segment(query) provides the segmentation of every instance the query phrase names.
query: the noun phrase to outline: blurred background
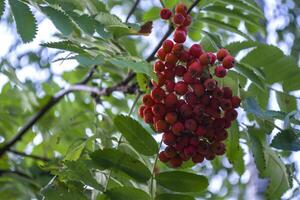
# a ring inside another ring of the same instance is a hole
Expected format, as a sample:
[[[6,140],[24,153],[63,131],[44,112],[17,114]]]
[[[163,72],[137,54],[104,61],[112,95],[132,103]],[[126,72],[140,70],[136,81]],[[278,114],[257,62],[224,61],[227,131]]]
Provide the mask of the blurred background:
[[[33,42],[24,44],[18,35],[10,12],[7,8],[0,22],[0,125],[0,143],[4,142],[6,137],[3,133],[7,132],[16,133],[16,124],[22,124],[28,115],[34,112],[49,94],[53,94],[61,88],[66,87],[83,75],[86,69],[75,60],[67,59],[71,54],[39,46],[41,43],[59,40],[56,29],[52,22],[36,10],[32,9],[39,25],[36,37]],[[253,160],[246,145],[244,145],[246,171],[240,176],[232,170],[229,162],[225,159],[219,159],[211,163],[207,162],[194,168],[212,177],[207,198],[216,199],[263,199],[262,195],[267,185],[267,181],[258,178]],[[264,12],[266,20],[262,22],[266,32],[254,35],[258,41],[279,47],[287,55],[292,55],[300,61],[300,0],[255,0]],[[92,135],[94,125],[90,117],[94,115],[82,114],[87,117],[82,119],[87,121],[76,121],[76,115],[81,114],[80,108],[85,107],[90,108],[91,99],[86,96],[81,98],[73,94],[66,96],[65,102],[60,104],[53,114],[60,120],[54,120],[46,117],[39,125],[32,130],[33,134],[25,137],[24,142],[19,144],[18,148],[24,148],[26,153],[37,153],[46,148],[48,152],[52,144],[69,138],[62,138],[58,135],[53,136],[55,131],[59,133],[68,131],[68,126],[81,124],[77,132],[72,134],[82,135],[79,130],[85,130],[86,137]],[[145,57],[152,51],[164,31],[169,27],[161,20],[154,20],[152,32],[149,37],[133,37],[134,40],[139,40],[139,45],[135,51]],[[106,0],[107,6],[111,8],[112,12],[124,21],[134,1],[127,0],[119,1],[112,1]],[[143,13],[147,11],[149,7],[155,6],[160,7],[160,2],[156,0],[142,0],[134,14],[128,21],[134,23],[144,17]],[[290,153],[282,156],[287,163],[294,163],[297,171],[296,178],[300,179],[300,153]],[[294,180],[294,187],[285,194],[283,199],[300,199],[299,181]],[[99,113],[112,107],[111,102],[104,99],[103,104],[97,106],[95,112]],[[227,44],[233,41],[244,40],[240,35],[229,34],[224,36]],[[271,99],[275,94],[271,92],[268,108],[275,110],[279,109],[278,104]],[[63,117],[60,111],[68,105],[68,103],[72,103],[72,109],[68,109]],[[113,103],[117,104],[132,104],[132,99]],[[6,113],[1,113],[4,107],[10,109],[9,117]],[[114,94],[119,98],[125,100],[121,94]],[[274,84],[274,87],[280,90],[282,86]],[[61,151],[65,151],[66,147],[60,145]],[[278,122],[278,126],[282,126],[282,122]],[[195,40],[200,36],[191,37]],[[196,42],[189,39],[188,43]],[[60,154],[58,149],[54,154]],[[240,30],[246,29],[241,25]],[[193,25],[199,29],[200,25]],[[110,112],[119,112],[117,109]],[[48,123],[53,126],[49,129]],[[296,91],[294,94],[300,96]],[[130,40],[126,41],[130,45]],[[300,105],[298,100],[298,110]],[[243,120],[242,115],[239,120]],[[76,68],[76,73],[73,73]]]

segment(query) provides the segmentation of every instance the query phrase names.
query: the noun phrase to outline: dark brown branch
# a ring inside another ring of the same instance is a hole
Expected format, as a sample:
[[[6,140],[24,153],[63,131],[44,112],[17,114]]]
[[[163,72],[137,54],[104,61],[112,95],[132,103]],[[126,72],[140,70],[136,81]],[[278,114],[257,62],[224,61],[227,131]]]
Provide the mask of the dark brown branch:
[[[4,170],[0,169],[0,176],[4,175],[5,174],[15,174],[22,177],[29,179],[31,179],[33,178],[28,175],[22,172],[14,170],[15,171],[9,170]]]
[[[126,22],[128,22],[128,21],[134,12],[138,5],[140,1],[141,0],[136,0],[128,15],[127,14]]]
[[[152,52],[148,57],[146,60],[149,62],[153,61],[155,59],[155,55],[156,53],[160,48],[165,40],[171,35],[174,30],[174,27],[171,25],[170,25],[167,31],[163,37]],[[192,10],[201,0],[197,0],[189,7],[188,12],[189,14]]]
[[[14,150],[9,149],[8,152],[12,153],[19,156],[31,158],[37,160],[46,161],[44,162],[49,162],[50,160],[50,159],[43,157],[35,155],[27,154],[23,152],[21,152]]]

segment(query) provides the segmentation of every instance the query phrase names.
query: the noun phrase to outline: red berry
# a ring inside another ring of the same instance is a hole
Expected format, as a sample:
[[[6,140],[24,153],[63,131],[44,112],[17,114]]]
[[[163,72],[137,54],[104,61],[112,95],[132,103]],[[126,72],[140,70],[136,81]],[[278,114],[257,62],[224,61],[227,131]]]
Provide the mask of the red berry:
[[[185,32],[180,30],[176,30],[173,37],[173,40],[178,43],[184,43],[186,39],[186,33]]]
[[[191,24],[192,20],[191,16],[189,15],[188,14],[185,18],[184,23],[183,21],[183,26],[189,26]]]
[[[177,64],[175,63],[179,60],[178,59],[174,54],[170,53],[168,53],[165,58],[165,61],[168,63],[173,64]]]
[[[201,46],[198,44],[194,44],[190,47],[189,52],[190,54],[196,58],[198,58],[202,55],[203,51]]]
[[[184,149],[184,154],[188,157],[190,158],[191,157],[196,154],[197,150],[194,146],[189,146]]]
[[[175,77],[175,71],[172,69],[166,69],[164,72],[166,80],[168,80],[171,81],[169,80],[173,81]]]
[[[181,135],[182,131],[184,131],[184,126],[182,122],[175,122],[177,123],[173,124],[172,128],[172,132],[176,135]]]
[[[164,8],[162,9],[161,9],[160,13],[160,17],[165,20],[171,19],[169,18],[173,15],[172,14],[171,10],[167,9],[168,8]]]
[[[180,13],[184,15],[186,15],[188,10],[185,4],[181,3],[180,3],[176,5],[175,10],[176,13]]]
[[[154,117],[152,113],[145,114],[144,112],[144,121],[149,124],[152,124],[153,122],[153,117]]]
[[[174,24],[178,25],[179,26],[183,24],[185,20],[185,19],[184,15],[183,15],[179,13],[177,15],[176,13],[173,17],[173,20]]]
[[[238,114],[236,110],[235,109],[231,109],[225,112],[225,119],[231,121],[235,120],[237,118]]]
[[[183,81],[188,84],[190,84],[194,83],[195,80],[192,73],[188,72],[186,72],[183,76]]]
[[[200,163],[204,161],[204,156],[200,154],[197,154],[192,157],[192,161],[195,163]]]
[[[188,68],[188,70],[191,74],[196,76],[197,75],[201,75],[203,71],[203,69],[202,65],[198,62],[194,62],[190,64]]]
[[[152,106],[152,113],[156,116],[164,116],[166,112],[166,110],[163,104],[156,104]]]
[[[165,40],[163,43],[163,48],[166,53],[170,53],[172,51],[174,44],[171,40]]]
[[[210,58],[210,63],[212,66],[215,62],[217,58],[217,57],[214,53],[210,52],[208,52],[208,54]]]
[[[224,129],[225,125],[225,119],[221,118],[218,118],[214,120],[213,123],[213,128],[216,130],[220,130]]]
[[[166,147],[164,152],[166,157],[171,158],[173,158],[177,155],[176,150],[175,148],[171,146],[168,146]]]
[[[183,104],[179,109],[179,111],[181,115],[184,119],[186,119],[192,116],[193,112],[192,114],[193,110],[191,106],[187,104]]]
[[[220,99],[220,104],[221,108],[225,111],[231,109],[232,108],[232,104],[230,99]]]
[[[165,121],[170,124],[174,124],[177,120],[177,114],[174,112],[170,112],[168,113],[167,113],[165,117]]]
[[[165,66],[163,62],[161,61],[156,61],[154,65],[154,70],[156,73],[161,72],[165,69]]]
[[[167,121],[162,120],[158,120],[155,124],[154,126],[156,131],[159,133],[160,133],[164,132],[168,130],[169,126],[166,122]]]
[[[173,93],[169,93],[171,94],[168,94],[164,100],[165,105],[167,106],[165,107],[171,107],[175,106],[178,100],[176,95]]]
[[[219,49],[217,53],[217,58],[220,62],[221,61],[228,55],[229,55],[229,51],[228,53],[227,49]]]
[[[200,62],[203,66],[208,66],[206,65],[210,64],[210,55],[207,53],[203,53],[199,58]]]
[[[215,68],[215,75],[220,78],[222,78],[226,76],[227,72],[226,68],[223,67],[223,66],[219,66]]]
[[[184,51],[181,52],[179,56],[180,61],[185,62],[187,62],[190,58],[191,57],[189,53],[188,52],[184,50]]]
[[[227,139],[228,135],[227,131],[223,129],[224,130],[217,130],[215,133],[215,137],[216,135],[215,140],[218,141],[223,141]],[[226,126],[225,127],[226,129]]]
[[[188,90],[188,88],[187,84],[182,81],[181,81],[177,83],[176,82],[174,89],[176,93],[180,95],[184,95]]]
[[[147,94],[145,95],[144,95],[142,100],[144,105],[151,107],[153,104],[154,106],[154,101],[151,96],[152,95]]]
[[[189,93],[186,93],[184,99],[185,97],[185,99],[188,104],[193,106],[197,104],[197,95],[196,97],[195,93],[191,92],[187,92]]]
[[[164,143],[164,144],[168,145],[172,145],[176,143],[176,136],[173,135],[172,132],[165,132],[162,137],[162,139]]]
[[[225,152],[225,145],[223,143],[217,142],[215,144],[214,142],[211,146],[212,151],[217,155],[223,155]]]
[[[165,84],[166,88],[166,90],[170,93],[174,91],[175,83],[174,81],[167,80]]]
[[[197,128],[197,124],[195,120],[193,119],[187,119],[189,120],[185,120],[184,125],[185,125],[185,129],[191,132],[194,132]]]
[[[222,88],[223,92],[223,97],[229,99],[231,99],[233,94],[232,95],[232,91],[231,88],[227,87],[224,87]]]
[[[182,165],[182,159],[179,157],[175,157],[173,158],[169,161],[169,165],[174,168],[178,168],[179,167]]]
[[[159,153],[158,157],[161,162],[166,163],[170,160],[167,156],[166,158],[164,151],[163,151]]]
[[[200,136],[204,136],[206,133],[207,129],[203,126],[199,126],[196,131],[196,133],[195,131],[196,135]]]
[[[163,50],[162,48],[158,50],[157,55],[160,60],[164,61],[166,56],[166,51],[165,53],[164,48]]]
[[[235,96],[234,95],[231,99],[232,107],[234,108],[238,108],[240,106],[241,100],[239,97]]]
[[[166,94],[165,95],[165,91],[161,88],[158,87],[154,88],[151,92],[151,96],[153,100],[157,102],[161,102],[164,98]]]
[[[143,118],[144,114],[143,113],[146,107],[147,106],[143,105],[141,107],[140,105],[138,112],[140,117]]]
[[[213,79],[207,79],[204,83],[205,88],[209,91],[213,91],[216,87],[217,86],[217,82]]]
[[[188,10],[185,4],[181,3],[180,3],[176,5],[175,10],[176,13],[180,13],[184,15],[186,15]]]
[[[230,56],[231,55],[227,55],[223,60],[223,66],[227,69],[229,69],[233,67],[235,63],[235,61],[234,57]]]
[[[199,97],[203,95],[205,91],[205,90],[204,86],[198,83],[194,84],[193,83],[192,87],[195,94],[195,95]]]
[[[178,65],[175,70],[176,77],[177,76],[182,76],[186,73],[187,69],[182,65]]]
[[[173,46],[172,53],[176,55],[177,56],[181,56],[179,55],[183,52],[184,48],[183,44],[179,43],[177,43]]]
[[[216,98],[222,98],[223,96],[223,90],[218,87],[216,87],[213,91],[213,92],[212,96]]]

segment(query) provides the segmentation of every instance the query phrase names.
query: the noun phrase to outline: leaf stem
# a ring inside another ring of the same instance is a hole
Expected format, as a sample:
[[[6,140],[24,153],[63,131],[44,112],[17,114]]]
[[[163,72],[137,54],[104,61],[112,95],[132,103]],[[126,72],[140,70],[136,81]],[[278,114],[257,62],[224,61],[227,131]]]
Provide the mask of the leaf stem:
[[[155,194],[153,190],[153,184],[155,176],[155,172],[158,159],[159,152],[162,145],[162,141],[161,139],[159,146],[158,151],[155,158],[152,171],[152,176],[150,182],[150,194],[153,200],[155,198]]]
[[[131,116],[132,112],[133,113],[136,106],[140,97],[143,94],[140,92],[139,91],[133,103],[133,105],[132,105],[128,114],[128,116]],[[112,171],[113,170],[110,170],[108,176],[104,191],[106,191],[111,177]],[[122,134],[119,139],[117,144],[116,149],[118,149],[122,141],[123,137]]]

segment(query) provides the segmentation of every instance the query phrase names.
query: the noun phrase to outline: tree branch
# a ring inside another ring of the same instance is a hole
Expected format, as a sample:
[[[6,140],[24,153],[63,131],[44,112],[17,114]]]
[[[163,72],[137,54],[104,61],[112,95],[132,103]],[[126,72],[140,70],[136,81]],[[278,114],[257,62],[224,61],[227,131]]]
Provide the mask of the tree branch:
[[[141,0],[136,0],[136,1],[130,11],[129,14],[128,14],[125,22],[129,22],[128,21],[134,12],[138,5],[140,1]]]
[[[136,84],[130,85],[129,87],[128,83],[132,80],[134,76],[133,75],[135,74],[129,74],[129,76],[119,83],[111,87],[106,88],[102,89],[99,89],[95,87],[90,87],[82,84],[86,84],[92,77],[96,69],[95,65],[87,74],[83,79],[83,80],[74,85],[69,87],[70,88],[63,89],[55,94],[36,114],[32,116],[18,132],[15,137],[5,144],[0,150],[0,157],[7,151],[16,143],[22,139],[22,138],[33,125],[37,122],[55,105],[66,95],[72,92],[79,91],[83,91],[90,92],[96,94],[100,96],[106,96],[110,95],[113,91],[121,91],[127,93],[133,93],[135,92],[137,88]]]
[[[9,149],[8,152],[12,153],[16,155],[22,156],[23,157],[27,157],[37,160],[46,161],[44,162],[48,162],[51,160],[49,159],[44,157],[28,154],[27,154],[23,152],[21,152],[14,150]]]

